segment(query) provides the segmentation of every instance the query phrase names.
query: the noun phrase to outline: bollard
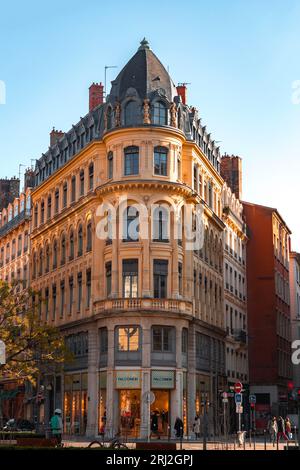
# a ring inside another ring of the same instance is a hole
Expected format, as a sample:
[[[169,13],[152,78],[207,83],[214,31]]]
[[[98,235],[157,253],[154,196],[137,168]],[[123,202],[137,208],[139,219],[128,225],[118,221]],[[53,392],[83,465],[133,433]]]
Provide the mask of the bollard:
[[[277,452],[279,449],[279,442],[278,433],[276,437],[277,439]]]
[[[264,430],[264,449],[266,452],[267,448],[267,443],[266,430]]]
[[[254,452],[256,449],[256,436],[254,432],[253,443]]]
[[[251,449],[252,443],[252,432],[250,428],[249,435],[249,446]]]
[[[180,427],[180,450],[182,450],[182,446],[183,436],[183,429],[184,428]]]
[[[234,437],[234,452],[236,449],[236,439]]]
[[[246,440],[245,435],[244,433],[243,440],[243,448],[245,452],[246,449]]]

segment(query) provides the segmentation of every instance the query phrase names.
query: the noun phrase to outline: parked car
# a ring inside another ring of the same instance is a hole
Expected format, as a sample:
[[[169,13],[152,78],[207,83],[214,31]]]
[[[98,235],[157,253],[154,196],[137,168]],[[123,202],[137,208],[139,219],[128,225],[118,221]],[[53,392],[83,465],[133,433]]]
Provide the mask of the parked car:
[[[30,431],[34,430],[35,427],[33,423],[32,423],[28,420],[22,419],[16,420],[13,418],[8,420],[3,428],[3,431]]]

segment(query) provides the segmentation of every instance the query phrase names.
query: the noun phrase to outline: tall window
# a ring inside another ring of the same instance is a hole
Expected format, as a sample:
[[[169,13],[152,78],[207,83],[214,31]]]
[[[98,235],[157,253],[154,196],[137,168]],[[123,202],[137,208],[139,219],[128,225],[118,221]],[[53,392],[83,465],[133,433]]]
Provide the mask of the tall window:
[[[167,291],[168,269],[168,261],[166,260],[154,260],[153,270],[154,282],[154,298],[163,298],[161,299],[167,298]]]
[[[111,262],[107,262],[105,265],[106,279],[106,295],[108,298],[111,294],[111,280],[112,272],[112,264]]]
[[[167,125],[167,109],[165,105],[161,102],[156,102],[152,107],[152,123],[156,125]]]
[[[71,316],[73,308],[74,287],[73,276],[70,276],[69,281],[69,313]]]
[[[87,252],[90,252],[92,249],[92,225],[90,221],[87,226],[87,244],[86,248]]]
[[[49,310],[49,288],[45,288],[45,318],[46,322],[48,320]]]
[[[135,146],[133,146],[125,148],[124,165],[124,172],[125,176],[131,175],[135,175],[139,174],[139,148]]]
[[[174,335],[175,331],[174,332],[174,327],[170,327],[152,326],[152,352],[172,352],[175,348],[174,339],[175,339]]]
[[[57,214],[59,210],[59,189],[56,189],[55,194],[55,214]]]
[[[111,129],[112,125],[112,108],[109,106],[107,109],[106,113],[107,123],[107,130]]]
[[[81,311],[82,297],[82,274],[80,271],[77,276],[77,311],[79,312]]]
[[[49,244],[46,245],[45,254],[45,272],[48,273],[50,269],[50,249]]]
[[[124,211],[123,216],[123,241],[129,242],[136,241],[139,239],[139,214],[137,210],[134,206],[128,206],[126,210]]]
[[[69,259],[70,261],[74,259],[74,234],[73,230],[71,230],[69,240]]]
[[[166,176],[167,176],[167,161],[168,149],[164,147],[155,147],[154,152],[154,171],[155,175]]]
[[[178,284],[179,294],[182,295],[183,291],[182,274],[182,263],[178,263]]]
[[[170,219],[169,218],[169,212],[167,208],[163,206],[160,206],[155,208],[153,215],[153,239],[154,241],[163,242],[168,242],[169,240],[170,227],[169,226]]]
[[[55,319],[56,315],[57,298],[56,289],[56,284],[53,284],[52,287],[52,318]]]
[[[125,125],[132,125],[137,123],[137,104],[136,102],[132,100],[127,103],[125,107]]]
[[[62,319],[64,315],[65,297],[65,282],[63,281],[61,281],[60,286],[60,316]]]
[[[67,196],[68,186],[66,181],[63,186],[63,207],[65,208],[67,205]]]
[[[94,186],[94,165],[92,162],[89,166],[89,190],[92,190]]]
[[[17,256],[20,256],[22,251],[22,235],[21,233],[18,237],[18,243],[17,252]]]
[[[80,172],[80,196],[83,196],[84,194],[84,172],[83,168]]]
[[[42,225],[44,222],[44,211],[45,213],[44,201],[41,201],[41,219],[40,221]]]
[[[78,229],[78,247],[77,254],[78,256],[82,256],[83,252],[83,235],[82,226],[80,225]]]
[[[139,349],[139,327],[132,326],[134,327],[120,327],[117,329],[118,347],[118,351],[138,351]]]
[[[50,219],[51,217],[52,202],[52,198],[50,194],[48,197],[47,204],[47,219]]]
[[[123,276],[123,297],[128,298],[138,298],[138,260],[134,259],[130,259],[128,260],[123,260],[123,268],[122,272]]]
[[[39,276],[42,276],[43,274],[43,251],[44,250],[40,249],[39,256]]]
[[[111,150],[108,154],[107,158],[108,162],[108,179],[112,179],[113,177],[113,153]]]
[[[61,255],[60,262],[61,260],[61,265],[65,264],[66,260],[66,239],[64,234],[63,233],[61,240]]]
[[[76,178],[77,177],[73,176],[71,182],[71,202],[74,202],[76,197]]]
[[[58,251],[57,240],[54,240],[53,245],[53,269],[56,269],[57,267],[57,259]]]
[[[86,307],[89,308],[90,308],[91,296],[91,269],[88,269],[86,272]]]
[[[36,228],[38,224],[38,204],[35,204],[34,211],[34,228]]]

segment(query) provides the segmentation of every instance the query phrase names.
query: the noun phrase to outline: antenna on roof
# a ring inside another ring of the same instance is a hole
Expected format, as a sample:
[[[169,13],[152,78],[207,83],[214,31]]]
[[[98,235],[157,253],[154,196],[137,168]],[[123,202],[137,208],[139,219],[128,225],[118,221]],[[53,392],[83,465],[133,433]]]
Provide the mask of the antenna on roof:
[[[106,95],[107,97],[106,91],[107,75],[107,70],[110,69],[119,67],[117,66],[109,66],[105,65],[105,74],[104,89],[104,93],[105,99],[106,101]]]

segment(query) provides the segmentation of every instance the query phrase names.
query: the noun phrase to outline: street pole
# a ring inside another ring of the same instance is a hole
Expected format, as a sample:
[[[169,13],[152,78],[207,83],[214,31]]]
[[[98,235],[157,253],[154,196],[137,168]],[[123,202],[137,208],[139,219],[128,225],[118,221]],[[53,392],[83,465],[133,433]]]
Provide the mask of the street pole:
[[[204,424],[203,441],[203,450],[207,450],[207,420],[206,407],[207,403],[206,396],[204,398]]]
[[[224,400],[223,404],[223,408],[224,422],[224,437],[226,445],[226,450],[227,448],[227,431],[226,414],[226,403]]]

